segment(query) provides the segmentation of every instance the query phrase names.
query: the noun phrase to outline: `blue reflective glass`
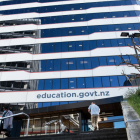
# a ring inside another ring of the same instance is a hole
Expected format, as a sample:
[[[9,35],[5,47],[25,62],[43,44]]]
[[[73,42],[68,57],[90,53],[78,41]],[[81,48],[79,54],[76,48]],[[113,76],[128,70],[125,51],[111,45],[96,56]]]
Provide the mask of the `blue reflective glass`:
[[[61,70],[68,70],[68,59],[62,59],[61,62]]]
[[[110,87],[110,81],[109,77],[102,77],[103,88],[104,87]]]
[[[53,79],[53,89],[60,89],[60,79]]]
[[[68,79],[61,79],[61,89],[68,89]]]
[[[104,47],[104,43],[103,40],[99,40],[95,41],[97,42],[97,47]]]
[[[119,82],[120,87],[121,86],[125,86],[125,84],[126,80],[127,80],[125,76],[118,76]]]
[[[75,70],[76,68],[76,64],[75,59],[69,59],[69,63],[68,61],[69,66],[69,70]]]
[[[94,26],[88,26],[88,33],[90,34],[94,33]]]
[[[111,56],[109,57],[108,55],[107,60],[107,64],[110,65],[115,65],[115,61],[113,57]]]
[[[138,64],[138,62],[136,58],[136,55],[135,57],[131,55],[130,57],[129,55],[130,60],[132,64]]]
[[[60,102],[60,105],[67,104],[69,103],[67,102]]]
[[[99,57],[99,62],[101,67],[102,66],[107,65],[106,57]]]
[[[41,44],[41,53],[47,53],[47,44]]]
[[[94,83],[94,87],[102,87],[101,77],[94,77],[93,79]]]
[[[89,77],[85,78],[86,89],[87,88],[92,88],[93,86],[93,78],[92,77]]]
[[[120,46],[125,46],[125,42],[124,39],[119,39],[117,40],[119,45]]]
[[[89,41],[83,41],[83,50],[89,50],[90,49],[89,46]]]
[[[49,80],[45,80],[45,85],[44,89],[52,89],[52,80],[50,78]]]
[[[96,41],[89,41],[90,45],[90,50],[95,49],[97,46]]]
[[[38,108],[41,108],[43,105],[43,103],[38,103]]]
[[[53,60],[47,60],[46,71],[53,71]]]
[[[75,51],[76,47],[75,49],[75,42],[69,42],[69,51]]]
[[[41,60],[41,71],[46,71],[46,60]]]
[[[49,45],[48,43],[48,53],[54,52],[54,43],[50,43]]]
[[[135,29],[133,25],[134,24],[126,24],[127,28],[127,30],[134,30]]]
[[[80,42],[76,42],[76,51],[82,51],[83,49],[82,45],[83,47],[82,42],[83,41],[78,41]]]
[[[60,59],[56,59],[55,61],[54,59],[54,71],[58,71],[61,70],[60,65],[61,60]]]
[[[107,47],[111,47],[111,43],[110,40],[104,40],[104,46]]]
[[[43,107],[46,107],[51,106],[51,102],[45,102],[47,103],[43,103]]]
[[[55,43],[55,52],[61,52],[61,43]]]
[[[77,58],[76,61],[77,59],[77,63],[76,66],[77,64],[77,69],[84,69],[83,60],[83,58]]]
[[[118,87],[119,85],[117,76],[110,76],[110,82],[112,87]]]
[[[111,39],[111,43],[112,47],[116,47],[119,46],[117,40],[113,39]]]
[[[92,68],[95,68],[99,66],[100,64],[99,65],[99,61],[98,57],[94,57],[90,59],[92,59]]]
[[[133,45],[131,39],[127,38],[129,39],[125,39],[125,42],[126,46],[132,46]]]
[[[59,102],[52,102],[51,106],[55,106],[59,105]]]
[[[67,52],[68,50],[68,42],[62,42],[62,52]]]
[[[62,30],[62,36],[68,36],[69,32],[68,34],[69,30],[69,28],[64,28],[60,29]]]
[[[89,58],[84,58],[84,69],[91,69],[91,59]]]
[[[38,83],[38,90],[43,90],[44,88],[44,80],[39,80]]]
[[[117,56],[114,56],[115,64],[116,65],[118,65],[122,62],[121,57]]]
[[[76,88],[76,78],[69,78],[69,89],[73,89]]]
[[[75,35],[74,30],[74,28],[69,28],[69,36]]]
[[[85,88],[85,82],[84,78],[77,78],[77,88]]]

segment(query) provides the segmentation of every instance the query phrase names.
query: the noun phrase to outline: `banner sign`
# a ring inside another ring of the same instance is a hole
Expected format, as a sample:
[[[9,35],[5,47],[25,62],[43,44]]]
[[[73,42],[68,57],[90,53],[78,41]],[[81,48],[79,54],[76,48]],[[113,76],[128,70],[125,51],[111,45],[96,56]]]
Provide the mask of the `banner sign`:
[[[0,103],[15,103],[38,102],[51,102],[68,101],[79,101],[94,100],[108,98],[119,96],[124,96],[130,88],[131,89],[135,90],[138,88],[136,87],[110,87],[106,88],[99,88],[77,89],[59,90],[45,90],[27,91],[18,91],[4,92],[0,92]]]

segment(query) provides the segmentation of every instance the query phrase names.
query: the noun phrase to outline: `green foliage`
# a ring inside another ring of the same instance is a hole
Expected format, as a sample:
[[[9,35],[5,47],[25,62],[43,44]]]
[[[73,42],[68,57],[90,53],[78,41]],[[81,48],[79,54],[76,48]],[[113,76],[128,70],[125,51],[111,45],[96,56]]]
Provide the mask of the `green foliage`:
[[[140,89],[139,88],[136,90],[131,90],[133,89],[129,90],[128,91],[125,96],[125,100],[126,98],[128,102],[134,109],[138,114],[140,117]]]

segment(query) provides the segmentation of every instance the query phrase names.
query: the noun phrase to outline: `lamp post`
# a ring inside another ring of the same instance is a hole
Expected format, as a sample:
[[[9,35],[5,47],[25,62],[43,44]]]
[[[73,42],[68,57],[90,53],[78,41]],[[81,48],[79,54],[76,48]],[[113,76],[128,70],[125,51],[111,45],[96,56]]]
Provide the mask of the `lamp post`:
[[[136,56],[137,59],[140,66],[140,64],[139,55],[138,55],[135,44],[133,39],[136,37],[140,37],[140,33],[134,33],[130,35],[129,32],[122,32],[121,35],[123,37],[127,37],[131,38],[132,44],[133,44]]]

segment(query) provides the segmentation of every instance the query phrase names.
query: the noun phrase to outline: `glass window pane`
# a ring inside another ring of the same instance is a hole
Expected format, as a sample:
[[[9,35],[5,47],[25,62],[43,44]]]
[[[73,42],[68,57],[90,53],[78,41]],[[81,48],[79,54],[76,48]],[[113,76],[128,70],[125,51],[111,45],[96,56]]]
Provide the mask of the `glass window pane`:
[[[103,88],[104,87],[110,87],[110,82],[109,77],[102,77]]]
[[[107,57],[107,61],[108,65],[115,65],[115,61],[113,57],[111,56],[109,57]]]
[[[87,77],[86,79],[85,77],[86,88],[92,88],[93,86],[93,78],[89,77]]]
[[[69,42],[69,51],[75,51],[75,42]]]
[[[61,89],[68,89],[68,79],[61,79]]]
[[[134,56],[130,55],[129,57],[132,64],[138,64],[138,62],[136,58]]]
[[[68,70],[68,59],[62,59],[61,62],[61,70]]]
[[[45,88],[43,89],[52,89],[52,80],[50,78],[49,80],[45,80]]]
[[[60,79],[53,79],[53,89],[60,89]]]
[[[92,59],[92,68],[95,68],[99,66],[100,64],[99,65],[99,61],[98,57],[94,57],[90,59]]]
[[[61,70],[60,65],[61,60],[60,59],[56,59],[55,61],[54,59],[54,71],[58,71]]]
[[[125,86],[125,84],[127,80],[125,76],[118,76],[119,82],[120,87],[121,86]]]
[[[46,62],[48,61],[44,60],[41,60],[41,71],[46,71]]]
[[[100,66],[102,66],[107,65],[106,57],[99,57]]]
[[[102,77],[94,77],[93,79],[94,83],[94,87],[102,87],[101,78]]]
[[[47,60],[46,71],[53,71],[53,60]]]
[[[69,70],[76,70],[76,66],[75,59],[69,59],[69,63],[68,61],[69,66]]]
[[[84,78],[77,78],[77,88],[85,88],[85,83]]]
[[[78,58],[76,59],[77,63],[77,69],[84,69],[83,60],[83,58]]]
[[[70,78],[69,81],[69,89],[73,89],[76,88],[76,78]]]
[[[91,69],[91,59],[89,58],[84,58],[84,69]]]
[[[43,90],[44,88],[44,80],[39,80],[38,85],[38,90]]]
[[[119,85],[117,76],[110,76],[110,82],[112,87],[118,87]]]

